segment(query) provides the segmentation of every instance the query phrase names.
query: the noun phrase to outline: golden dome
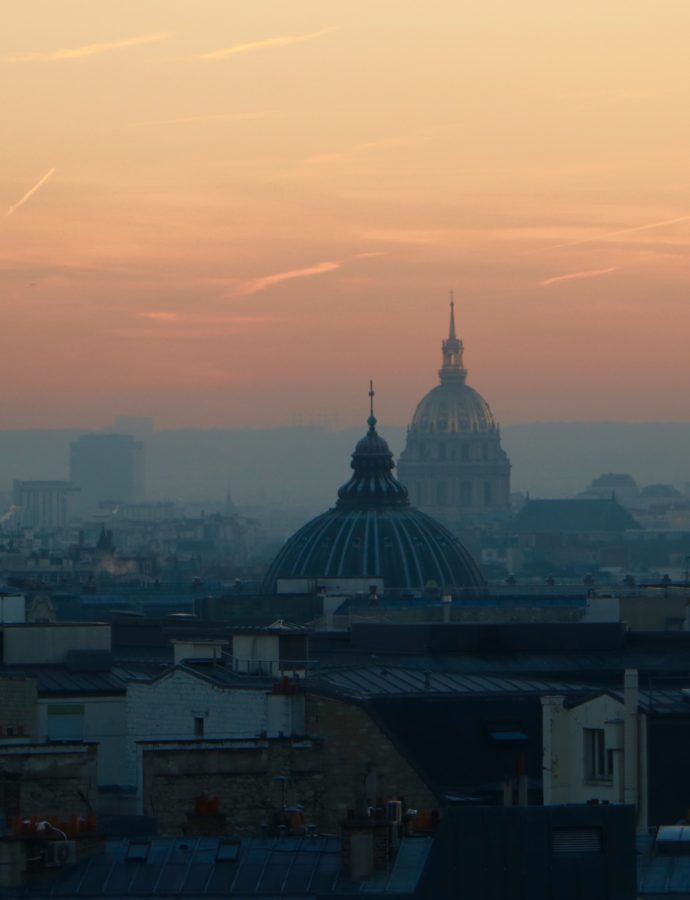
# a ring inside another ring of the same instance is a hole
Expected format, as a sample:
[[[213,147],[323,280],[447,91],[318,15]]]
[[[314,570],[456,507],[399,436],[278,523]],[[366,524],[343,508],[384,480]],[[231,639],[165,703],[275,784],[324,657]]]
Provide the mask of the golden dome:
[[[454,302],[451,298],[449,333],[448,338],[442,342],[442,366],[439,372],[440,384],[425,395],[416,408],[410,427],[410,433],[484,433],[497,431],[497,426],[489,406],[480,394],[466,384],[467,371],[463,363],[463,344],[456,334]]]
[[[410,427],[410,432],[433,433],[484,432],[494,432],[498,428],[488,404],[481,395],[462,381],[443,382],[434,388],[421,400],[416,409]]]

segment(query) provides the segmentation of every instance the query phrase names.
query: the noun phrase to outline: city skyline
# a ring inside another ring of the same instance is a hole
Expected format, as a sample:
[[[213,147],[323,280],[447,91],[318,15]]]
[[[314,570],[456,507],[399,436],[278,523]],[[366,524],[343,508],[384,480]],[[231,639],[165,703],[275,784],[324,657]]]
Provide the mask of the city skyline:
[[[685,155],[690,127],[681,113],[689,92],[685,45],[690,9],[682,2],[666,3],[663,15],[641,2],[559,8],[540,0],[515,6],[495,0],[471,10],[440,0],[431,16],[414,3],[257,3],[208,1],[201,12],[184,2],[67,2],[47,7],[10,0],[0,46],[4,86],[3,169],[0,181],[0,291],[3,298],[3,359],[13,387],[5,392],[0,428],[103,425],[121,412],[153,416],[160,427],[259,427],[332,415],[344,427],[364,421],[368,377],[377,383],[377,413],[383,422],[408,423],[417,400],[436,383],[450,288],[454,289],[469,383],[487,396],[499,423],[577,420],[688,421],[684,401],[690,366],[683,339],[690,322],[686,296],[689,272],[690,182]]]

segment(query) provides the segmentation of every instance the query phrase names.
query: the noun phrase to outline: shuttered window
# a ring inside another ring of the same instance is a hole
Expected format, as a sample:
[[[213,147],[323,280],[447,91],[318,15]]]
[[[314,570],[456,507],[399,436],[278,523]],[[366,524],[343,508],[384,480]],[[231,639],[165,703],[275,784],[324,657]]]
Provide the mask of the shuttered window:
[[[582,853],[586,854],[602,852],[602,829],[593,827],[562,827],[552,830],[552,851],[557,854],[568,853]]]

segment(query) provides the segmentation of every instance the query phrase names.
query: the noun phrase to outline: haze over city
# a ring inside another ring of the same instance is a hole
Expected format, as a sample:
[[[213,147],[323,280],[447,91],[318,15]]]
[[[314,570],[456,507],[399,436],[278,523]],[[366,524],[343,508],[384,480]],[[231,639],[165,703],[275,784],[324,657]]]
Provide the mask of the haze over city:
[[[500,424],[563,420],[685,421],[690,358],[687,353],[690,199],[687,55],[689,4],[607,3],[489,2],[472,6],[439,0],[429,10],[414,2],[220,2],[130,2],[7,0],[0,42],[3,94],[0,248],[4,370],[13,388],[5,391],[0,428],[101,426],[119,412],[154,416],[159,427],[280,426],[326,413],[345,427],[364,421],[367,378],[375,377],[381,420],[402,425],[410,420],[416,401],[434,383],[450,288],[454,288],[470,381],[489,397]]]

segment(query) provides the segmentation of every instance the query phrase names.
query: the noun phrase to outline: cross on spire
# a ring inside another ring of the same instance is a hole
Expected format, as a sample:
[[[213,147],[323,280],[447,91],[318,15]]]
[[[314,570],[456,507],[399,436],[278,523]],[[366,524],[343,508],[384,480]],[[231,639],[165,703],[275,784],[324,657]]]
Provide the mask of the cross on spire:
[[[370,397],[370,415],[368,421],[368,425],[370,426],[370,430],[374,430],[377,421],[374,414],[374,400],[375,392],[373,388],[373,380],[370,380],[369,399]]]

